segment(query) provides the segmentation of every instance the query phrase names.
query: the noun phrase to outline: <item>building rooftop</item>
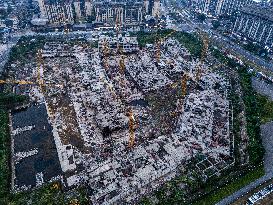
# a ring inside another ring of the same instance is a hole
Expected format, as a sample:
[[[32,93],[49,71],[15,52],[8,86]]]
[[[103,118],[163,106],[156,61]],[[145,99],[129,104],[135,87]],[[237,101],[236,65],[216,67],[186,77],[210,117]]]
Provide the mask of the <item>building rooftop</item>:
[[[244,13],[254,16],[259,17],[265,20],[272,21],[273,23],[273,8],[272,6],[268,6],[257,4],[254,4],[250,5],[241,9],[241,12]]]

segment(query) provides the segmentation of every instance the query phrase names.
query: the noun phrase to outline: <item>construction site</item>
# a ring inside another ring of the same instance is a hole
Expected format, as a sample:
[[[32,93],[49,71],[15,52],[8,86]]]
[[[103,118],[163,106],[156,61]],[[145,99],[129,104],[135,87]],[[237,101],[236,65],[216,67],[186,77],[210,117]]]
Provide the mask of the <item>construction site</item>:
[[[208,53],[208,42],[204,37],[201,58],[193,58],[188,50],[172,37],[172,33],[153,44],[148,44],[143,48],[139,48],[137,37],[119,34],[113,37],[100,35],[96,47],[81,43],[72,45],[65,42],[47,42],[42,49],[39,49],[33,61],[26,63],[23,68],[8,71],[13,78],[0,83],[13,84],[14,93],[30,96],[30,104],[10,114],[13,149],[13,171],[12,184],[15,191],[26,190],[54,180],[60,180],[65,188],[69,188],[84,184],[88,187],[90,200],[94,204],[132,203],[138,201],[140,197],[149,193],[175,177],[186,162],[201,154],[207,157],[196,166],[208,176],[221,173],[219,171],[227,166],[226,160],[232,158],[231,147],[233,143],[230,134],[230,104],[228,98],[229,83],[227,78],[210,68],[205,60]],[[35,164],[27,162],[30,158]],[[21,140],[27,136],[30,140]],[[24,174],[25,170],[32,170]]]

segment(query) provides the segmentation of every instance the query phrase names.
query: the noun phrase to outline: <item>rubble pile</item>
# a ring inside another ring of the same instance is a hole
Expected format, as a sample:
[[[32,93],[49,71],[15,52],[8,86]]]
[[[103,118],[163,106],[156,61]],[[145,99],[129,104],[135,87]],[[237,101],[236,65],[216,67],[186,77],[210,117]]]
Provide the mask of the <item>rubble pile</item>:
[[[39,92],[37,87],[31,92],[32,100],[40,99],[46,106],[50,122],[53,128],[53,134],[62,170],[65,174],[64,182],[68,187],[84,183],[89,184],[91,202],[95,204],[114,204],[118,202],[135,201],[140,196],[149,192],[175,176],[179,166],[199,153],[203,153],[216,161],[224,156],[228,156],[230,143],[229,130],[229,104],[227,98],[227,83],[223,77],[210,71],[206,65],[202,65],[203,72],[200,81],[195,80],[197,65],[201,65],[198,59],[193,59],[188,51],[174,39],[168,39],[160,45],[160,52],[156,46],[148,47],[140,50],[134,40],[126,37],[120,39],[114,38],[103,38],[96,48],[83,47],[79,45],[71,46],[65,44],[51,43],[46,44],[42,52],[43,58],[41,69],[33,73],[40,72],[41,77],[45,83],[45,92]],[[134,147],[129,148],[128,144],[130,136],[129,115],[130,110],[133,114],[134,126]],[[181,78],[186,72],[189,77],[186,97],[181,95]],[[119,49],[118,44],[122,45],[124,52],[110,52],[106,54],[102,51],[106,41],[111,44],[110,49]],[[162,97],[166,92],[169,96],[161,102]],[[156,52],[161,55],[158,60],[155,56]],[[169,131],[160,132],[161,128]]]

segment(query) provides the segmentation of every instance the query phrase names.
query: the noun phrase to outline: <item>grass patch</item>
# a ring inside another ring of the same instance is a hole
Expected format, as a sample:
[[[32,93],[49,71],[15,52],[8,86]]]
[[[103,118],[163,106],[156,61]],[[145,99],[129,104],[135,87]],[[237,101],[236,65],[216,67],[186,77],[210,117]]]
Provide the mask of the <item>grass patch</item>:
[[[261,124],[264,124],[268,122],[273,121],[273,101],[268,98],[267,96],[262,96],[264,95],[257,94],[257,102],[260,108],[261,108],[260,112],[260,116]]]
[[[29,62],[29,59],[35,57],[38,50],[38,49],[42,48],[45,42],[45,37],[41,36],[37,36],[39,37],[21,37],[18,42],[14,47],[12,47],[10,54],[9,63],[7,64],[11,64],[11,62],[15,62],[18,61],[23,64]]]
[[[185,32],[178,32],[178,31],[174,33],[171,36],[175,37],[183,46],[185,46],[194,57],[200,57],[203,45],[198,36],[194,34],[190,34]],[[137,37],[140,48],[145,47],[146,44],[154,44],[158,39],[159,38],[163,38],[172,32],[173,32],[173,30],[167,29],[165,30],[159,30],[158,32],[150,33],[144,32],[142,31],[137,33]]]
[[[250,171],[246,174],[243,176],[224,186],[219,189],[216,190],[207,195],[206,195],[197,201],[192,204],[195,205],[213,205],[220,201],[221,200],[235,192],[245,186],[264,175],[264,169],[262,164],[261,166],[257,167],[257,169]]]
[[[9,143],[9,131],[8,122],[9,122],[8,118],[8,114],[7,110],[0,108],[0,199],[5,197],[8,194],[10,185],[9,184],[10,175],[9,166],[9,158],[10,154]],[[1,203],[1,199],[0,201]]]
[[[27,97],[23,96],[14,95],[14,94],[1,93],[0,96],[0,199],[3,198],[8,195],[10,186],[10,168],[9,164],[10,152],[10,141],[9,128],[9,124],[8,109],[10,109],[15,106],[24,102],[27,101]]]
[[[85,189],[81,188],[73,190],[68,193],[62,191],[59,183],[55,183],[47,185],[35,190],[21,193],[14,194],[10,193],[10,185],[11,173],[9,164],[10,154],[10,144],[9,123],[8,110],[27,101],[27,97],[13,94],[9,93],[1,93],[0,96],[0,204],[7,205],[25,205],[29,204],[46,205],[62,205],[77,204],[85,205],[89,204],[87,196]]]
[[[87,205],[89,204],[86,191],[85,189],[81,188],[69,191],[69,193],[63,192],[60,188],[60,184],[56,182],[56,183],[49,184],[41,187],[41,188],[31,191],[14,194],[9,194],[4,197],[5,198],[0,198],[0,204],[15,205],[25,205],[29,204],[38,205],[69,205],[76,204]]]
[[[265,111],[270,111],[267,103],[261,103],[257,93],[253,90],[251,79],[252,75],[247,72],[247,66],[242,66],[233,60],[228,58],[221,53],[218,49],[212,49],[212,53],[217,59],[223,63],[227,64],[231,68],[237,69],[239,75],[241,88],[243,93],[243,100],[245,108],[245,112],[247,124],[246,129],[247,127],[247,132],[249,139],[248,152],[251,165],[252,164],[259,164],[263,159],[264,153],[264,149],[262,144],[260,128],[261,123],[263,118],[267,118],[269,114],[267,114],[264,117]]]
[[[261,123],[261,118],[263,115],[263,111],[265,108],[259,102],[258,96],[254,89],[253,90],[251,79],[252,75],[248,73],[245,67],[240,67],[239,66],[238,71],[240,78],[240,82],[243,94],[243,99],[245,107],[245,111],[247,124],[247,132],[249,139],[248,151],[250,160],[250,163],[255,164],[262,162],[264,154],[264,149],[262,143],[260,127]]]
[[[176,32],[174,36],[180,43],[188,49],[192,56],[193,55],[195,57],[200,57],[202,52],[203,44],[201,40],[200,42],[200,38],[195,34],[192,34],[184,32]]]
[[[163,38],[172,32],[174,31],[170,29],[165,29],[167,30],[158,30],[160,31],[150,33],[141,31],[136,33],[137,38],[139,45],[141,48],[146,46],[146,44],[152,44],[157,43],[155,42],[161,38]]]

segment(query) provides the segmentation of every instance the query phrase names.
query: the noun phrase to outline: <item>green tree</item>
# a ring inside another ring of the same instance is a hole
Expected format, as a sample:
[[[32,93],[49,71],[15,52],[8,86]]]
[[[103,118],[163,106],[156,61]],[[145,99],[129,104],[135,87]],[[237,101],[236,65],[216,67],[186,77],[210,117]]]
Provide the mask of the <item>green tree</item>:
[[[215,21],[212,21],[213,28],[216,29],[220,26],[220,22],[217,20],[213,20]]]
[[[201,14],[197,14],[197,19],[202,22],[204,22],[206,19],[206,15],[202,13]]]

